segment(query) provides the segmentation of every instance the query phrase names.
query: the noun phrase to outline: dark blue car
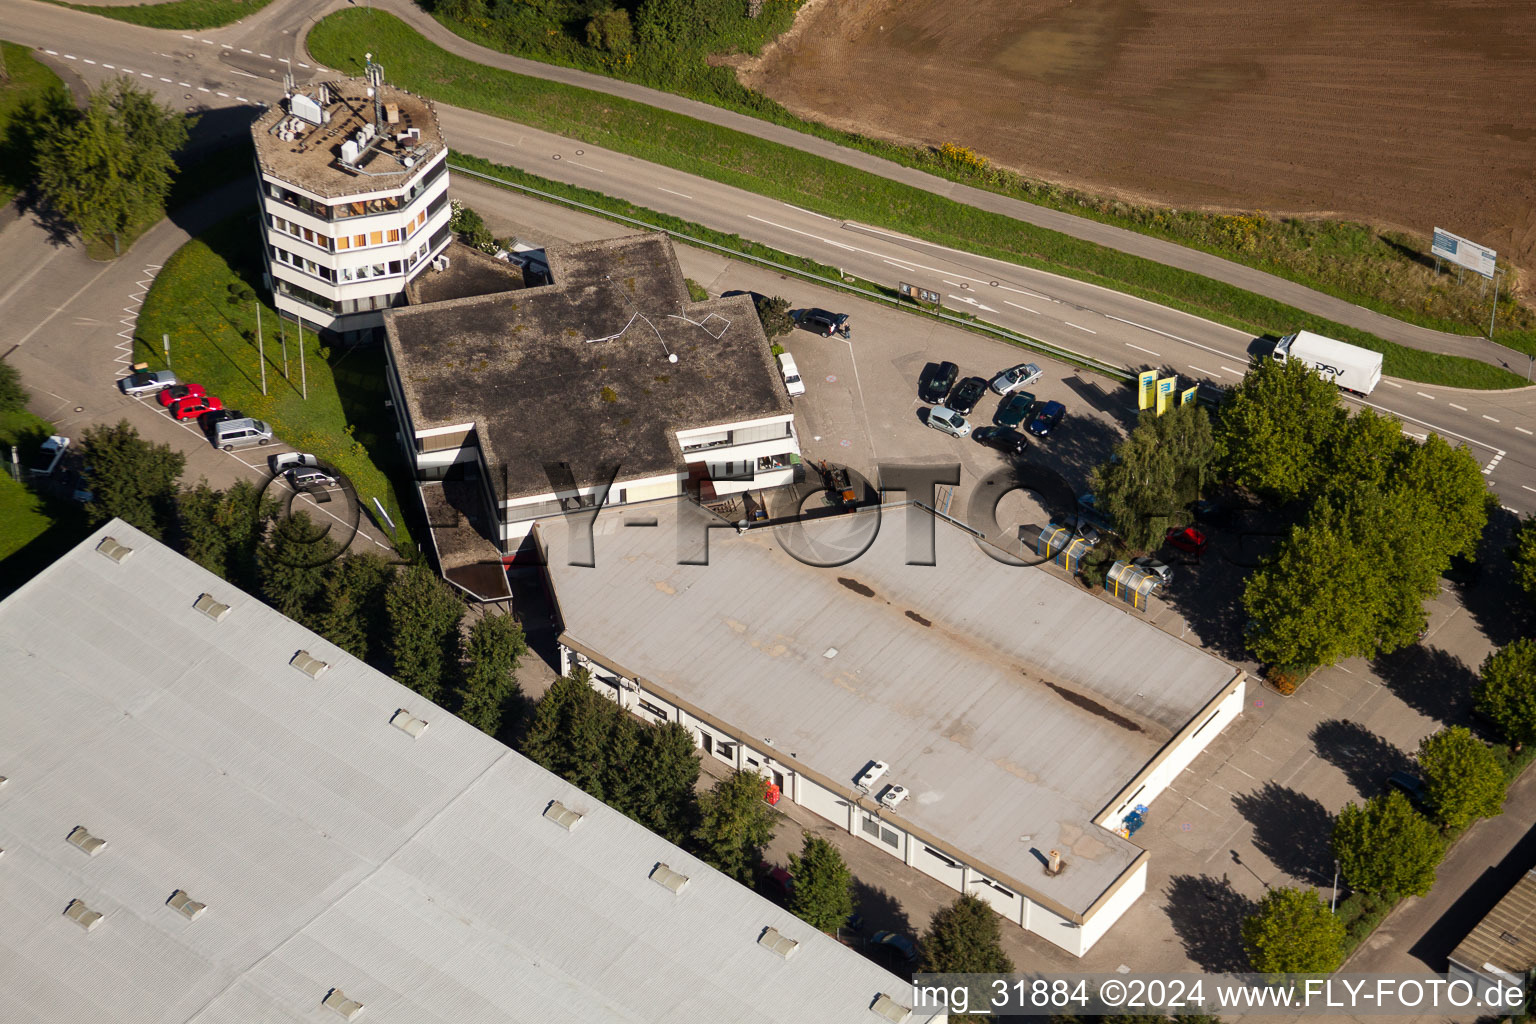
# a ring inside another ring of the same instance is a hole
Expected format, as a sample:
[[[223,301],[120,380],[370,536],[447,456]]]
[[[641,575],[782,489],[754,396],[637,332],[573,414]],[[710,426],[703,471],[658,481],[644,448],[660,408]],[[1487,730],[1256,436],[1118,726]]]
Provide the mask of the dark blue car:
[[[1066,410],[1063,404],[1054,400],[1045,404],[1030,422],[1027,429],[1033,434],[1040,437],[1044,437],[1051,433],[1060,423],[1064,417]]]

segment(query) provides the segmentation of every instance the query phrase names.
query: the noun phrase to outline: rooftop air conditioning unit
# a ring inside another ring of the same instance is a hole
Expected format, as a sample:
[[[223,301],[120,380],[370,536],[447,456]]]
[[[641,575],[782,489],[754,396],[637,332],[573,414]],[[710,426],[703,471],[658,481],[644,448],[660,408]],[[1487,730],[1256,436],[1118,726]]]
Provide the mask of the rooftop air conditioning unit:
[[[872,762],[857,779],[856,785],[867,793],[889,769],[889,764],[878,760]]]
[[[435,271],[446,271],[450,265],[450,261],[448,257],[444,256],[437,256],[432,261],[432,266]]]
[[[359,144],[352,140],[346,140],[341,147],[341,159],[343,164],[350,165],[357,163],[359,155]]]
[[[888,808],[894,808],[909,795],[908,789],[901,785],[891,785],[886,788],[879,798],[881,804]]]

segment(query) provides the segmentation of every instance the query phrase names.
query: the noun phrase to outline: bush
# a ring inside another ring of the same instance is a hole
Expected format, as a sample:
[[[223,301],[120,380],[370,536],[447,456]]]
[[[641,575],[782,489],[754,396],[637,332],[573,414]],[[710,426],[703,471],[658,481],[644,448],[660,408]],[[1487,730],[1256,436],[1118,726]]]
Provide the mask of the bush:
[[[613,53],[618,53],[627,50],[633,42],[633,31],[628,11],[623,9],[612,9],[594,16],[587,24],[585,30],[587,46]]]

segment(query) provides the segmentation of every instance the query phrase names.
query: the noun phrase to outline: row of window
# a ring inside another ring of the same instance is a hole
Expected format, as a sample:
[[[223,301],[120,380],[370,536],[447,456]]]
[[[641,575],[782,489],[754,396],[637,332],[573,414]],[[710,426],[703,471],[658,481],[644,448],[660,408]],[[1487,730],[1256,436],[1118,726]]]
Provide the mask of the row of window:
[[[400,275],[411,269],[426,256],[430,246],[424,242],[404,260],[392,260],[366,265],[337,268],[327,267],[277,246],[271,246],[272,258],[277,262],[297,269],[332,284],[345,284],[377,278]]]
[[[277,290],[282,294],[319,310],[336,315],[341,315],[404,305],[406,301],[403,291],[385,295],[372,295],[338,301],[318,294],[283,279],[276,279]]]
[[[441,160],[402,195],[330,204],[310,198],[271,182],[266,182],[268,194],[271,198],[323,220],[330,221],[394,212],[410,204],[447,171],[446,160]]]
[[[287,234],[329,252],[336,252],[397,243],[412,236],[427,223],[428,211],[423,209],[403,228],[391,228],[332,237],[274,215],[269,218],[273,229]]]

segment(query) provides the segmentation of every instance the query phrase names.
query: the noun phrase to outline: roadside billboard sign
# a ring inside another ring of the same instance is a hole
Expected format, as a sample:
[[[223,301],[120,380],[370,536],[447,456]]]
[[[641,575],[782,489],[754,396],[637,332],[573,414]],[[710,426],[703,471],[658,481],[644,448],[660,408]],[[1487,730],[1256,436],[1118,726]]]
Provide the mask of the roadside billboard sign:
[[[900,295],[919,303],[937,306],[942,306],[940,293],[904,282],[898,282],[898,290]]]
[[[1436,227],[1433,234],[1432,254],[1489,278],[1495,276],[1496,252],[1481,245]]]
[[[1142,371],[1138,378],[1139,386],[1138,390],[1139,402],[1139,409],[1144,410],[1152,407],[1154,403],[1154,392],[1157,379],[1157,370]]]

